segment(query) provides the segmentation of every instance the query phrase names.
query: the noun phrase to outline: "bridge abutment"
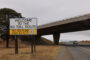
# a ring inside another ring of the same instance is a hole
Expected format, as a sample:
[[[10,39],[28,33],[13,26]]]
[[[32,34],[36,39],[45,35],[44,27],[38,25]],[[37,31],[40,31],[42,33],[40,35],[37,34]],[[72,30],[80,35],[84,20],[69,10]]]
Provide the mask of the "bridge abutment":
[[[55,45],[59,45],[59,43],[60,33],[54,33],[53,36],[54,43]]]

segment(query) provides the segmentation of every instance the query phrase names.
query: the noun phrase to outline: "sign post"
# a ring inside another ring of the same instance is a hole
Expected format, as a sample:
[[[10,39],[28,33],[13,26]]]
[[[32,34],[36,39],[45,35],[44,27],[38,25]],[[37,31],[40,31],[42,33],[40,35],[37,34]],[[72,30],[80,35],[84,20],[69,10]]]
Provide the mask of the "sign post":
[[[34,50],[36,53],[36,42],[34,37]]]
[[[16,36],[15,39],[15,52],[17,55],[18,51],[18,46],[17,35],[31,35],[32,36],[37,35],[37,18],[11,18],[10,21],[10,35],[15,35]],[[34,41],[32,41],[31,44],[32,45],[31,48],[32,54],[33,52],[33,48],[35,44],[34,45]],[[31,37],[32,40],[36,40],[35,39]]]
[[[18,54],[18,40],[16,35],[15,38],[15,54]]]

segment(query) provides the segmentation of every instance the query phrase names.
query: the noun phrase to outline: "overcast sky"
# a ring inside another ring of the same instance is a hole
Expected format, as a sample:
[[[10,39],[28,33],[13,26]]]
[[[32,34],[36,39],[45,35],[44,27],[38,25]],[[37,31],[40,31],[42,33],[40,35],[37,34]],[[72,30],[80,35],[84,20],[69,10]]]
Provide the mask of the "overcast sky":
[[[0,0],[0,8],[11,8],[17,11],[18,12],[23,13],[21,14],[25,17],[37,17],[38,19],[38,25],[42,25],[48,23],[55,22],[53,21],[58,21],[69,18],[82,15],[87,14],[89,14],[90,12],[90,0]],[[64,40],[90,40],[90,31],[88,30],[89,31],[75,32],[71,33],[67,33],[61,34],[61,38],[62,42]],[[52,36],[43,36],[45,37],[52,40]]]

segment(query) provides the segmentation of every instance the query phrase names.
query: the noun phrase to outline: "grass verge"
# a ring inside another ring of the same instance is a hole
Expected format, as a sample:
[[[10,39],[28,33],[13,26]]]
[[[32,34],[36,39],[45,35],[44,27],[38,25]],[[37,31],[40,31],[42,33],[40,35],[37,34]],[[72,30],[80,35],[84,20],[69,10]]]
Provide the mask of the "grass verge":
[[[0,60],[56,60],[56,58],[60,50],[60,46],[44,46],[40,45],[36,47],[37,51],[33,54],[30,53],[31,51],[30,47],[24,48],[19,48],[19,54],[15,55],[14,52],[14,48],[7,48],[1,49],[0,47]]]

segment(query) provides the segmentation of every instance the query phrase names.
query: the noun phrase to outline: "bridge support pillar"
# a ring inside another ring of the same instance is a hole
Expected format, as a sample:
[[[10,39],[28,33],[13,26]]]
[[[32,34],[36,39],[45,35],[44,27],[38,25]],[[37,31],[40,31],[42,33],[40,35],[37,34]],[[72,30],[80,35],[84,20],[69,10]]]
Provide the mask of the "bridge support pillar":
[[[60,33],[54,33],[53,35],[54,43],[55,45],[59,45],[59,43]]]

